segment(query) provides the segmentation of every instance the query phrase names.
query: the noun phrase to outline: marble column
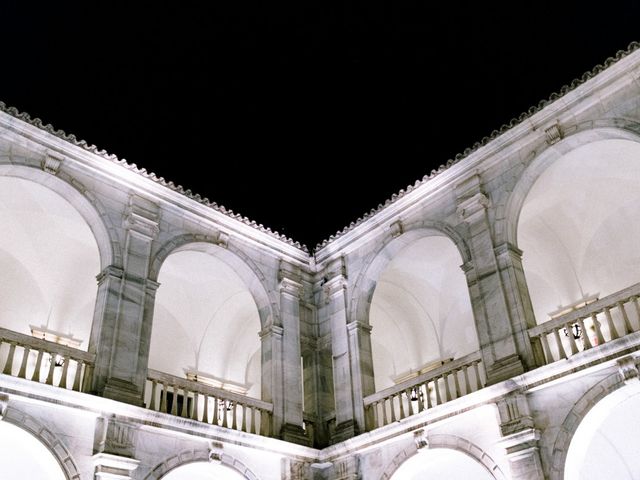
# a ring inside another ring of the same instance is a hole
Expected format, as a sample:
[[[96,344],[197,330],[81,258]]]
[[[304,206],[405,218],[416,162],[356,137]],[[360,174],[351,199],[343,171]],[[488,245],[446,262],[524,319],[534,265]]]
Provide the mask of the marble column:
[[[152,241],[158,233],[158,209],[154,203],[133,194],[124,218],[125,246],[122,266],[108,266],[98,277],[98,293],[89,351],[96,353],[96,359],[91,390],[106,397],[142,406],[147,368],[154,298],[158,284],[148,279],[148,274]]]
[[[353,389],[354,419],[360,431],[364,431],[368,425],[373,425],[374,420],[373,415],[373,411],[365,412],[364,407],[364,398],[369,395],[375,393],[373,365],[371,342],[371,326],[362,322],[355,321],[347,324],[351,369],[353,380]]]
[[[300,341],[300,302],[303,289],[300,277],[289,268],[282,266],[279,272],[280,284],[280,310],[283,333],[281,366],[283,370],[284,393],[283,402],[283,422],[281,436],[283,440],[301,444],[307,444],[308,440],[303,428],[303,413],[301,352]]]
[[[500,428],[502,436],[501,445],[505,450],[511,472],[511,478],[515,480],[541,480],[545,479],[541,462],[538,443],[541,434],[535,427],[526,396],[524,394],[515,392],[501,399],[497,403],[500,421]]]
[[[472,259],[462,267],[466,274],[488,385],[505,380],[521,373],[527,368],[532,368],[536,365],[531,344],[526,337],[526,331],[532,321],[533,315],[523,276],[517,270],[518,251],[505,245],[495,249],[489,216],[489,198],[481,191],[479,178],[476,174],[456,187],[459,217],[468,225],[470,237],[469,245]]]
[[[282,363],[283,337],[284,329],[280,326],[271,324],[265,327],[260,331],[261,347],[261,362],[262,374],[261,387],[262,389],[261,400],[272,403],[274,408],[271,420],[269,425],[269,419],[263,416],[261,422],[262,424],[261,431],[271,436],[275,436],[279,435],[284,424],[284,384]]]

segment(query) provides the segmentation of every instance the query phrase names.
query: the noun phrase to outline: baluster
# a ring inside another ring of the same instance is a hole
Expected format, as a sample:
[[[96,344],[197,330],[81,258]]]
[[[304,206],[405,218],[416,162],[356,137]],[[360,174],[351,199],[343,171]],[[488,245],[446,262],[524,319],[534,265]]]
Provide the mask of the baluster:
[[[605,315],[610,332],[610,339],[613,340],[619,338],[619,336],[616,329],[610,312],[610,308],[605,306],[604,311]]]
[[[393,395],[389,397],[391,412],[391,421],[392,423],[396,421],[395,404],[395,395]]]
[[[222,413],[222,417],[223,415],[222,422],[222,427],[227,428],[228,428],[228,415],[227,411],[228,405],[226,400],[222,400],[222,406],[223,404]]]
[[[555,326],[553,329],[553,335],[555,340],[557,344],[557,348],[559,356],[559,359],[566,359],[567,357],[562,344],[559,333],[559,329]]]
[[[632,297],[636,313],[636,318],[639,324],[640,324],[640,305],[638,301],[638,296],[636,296]]]
[[[451,394],[450,392],[449,377],[449,373],[445,372],[442,377],[445,385],[445,397],[447,402],[452,400]]]
[[[30,347],[26,346],[25,346],[23,350],[23,355],[20,368],[18,375],[19,379],[20,378],[26,379],[26,372],[28,361],[28,360],[30,353]]]
[[[256,411],[256,407],[252,407],[251,410],[251,422],[250,433],[255,434],[257,430],[256,429],[256,416],[257,418]]]
[[[403,397],[403,393],[402,391],[398,393],[399,404],[400,420],[404,419],[406,417],[405,415],[404,402]]]
[[[171,386],[172,390],[172,397],[171,414],[175,416],[177,416],[178,412],[177,413],[178,395],[178,391],[177,386],[173,385]]]
[[[382,425],[379,425],[379,423],[378,402],[376,402],[371,405],[373,413],[373,429],[377,428]]]
[[[478,365],[480,362],[480,360],[476,360],[473,364],[476,378],[477,390],[479,390],[483,388],[482,382],[479,371]]]
[[[246,432],[247,432],[247,424],[246,420],[247,414],[247,405],[245,404],[241,404],[242,410],[242,414],[241,431]]]
[[[43,356],[43,351],[39,349],[36,361],[35,369],[31,380],[33,381],[40,382],[40,373]]]
[[[82,385],[81,387],[83,392],[91,391],[92,387],[92,382],[94,367],[93,363],[85,363],[85,365]]]
[[[417,396],[418,398],[418,412],[422,412],[424,409],[424,402],[422,392],[422,384],[421,384],[416,387]],[[424,383],[427,400],[428,405],[427,409],[431,407],[430,403],[428,387],[428,382]]]
[[[458,397],[463,396],[461,394],[458,376],[459,370],[457,369],[453,371],[454,383],[455,394],[455,398],[460,398]]]
[[[235,430],[237,430],[237,401],[234,401],[233,403],[232,412],[232,416],[233,416],[232,420],[232,424],[231,428]]]
[[[578,323],[582,333],[583,345],[585,350],[592,348],[588,333],[585,327],[584,320],[583,318],[579,318]]]
[[[199,404],[198,406],[199,400],[199,392],[194,391],[193,394],[193,402],[191,416],[190,418],[193,420],[198,420],[198,410]]]
[[[429,383],[428,381],[424,384],[425,386],[425,396],[427,400],[427,409],[428,409],[432,408],[431,395],[429,391]],[[422,400],[419,395],[419,404],[423,404],[423,400]]]
[[[463,371],[465,383],[465,394],[469,394],[471,391],[468,372],[468,365],[464,365],[463,367]]]
[[[433,381],[434,381],[434,385],[436,396],[436,405],[441,405],[442,403],[440,395],[439,383],[440,377],[436,377]]]
[[[597,318],[597,314],[595,312],[591,314],[591,315],[594,327],[595,328],[598,345],[601,345],[605,343],[605,342],[600,326],[600,324]]]
[[[209,422],[209,407],[208,403],[209,401],[209,397],[206,393],[202,395],[204,395],[203,406],[203,415],[202,422],[206,423],[207,425]]]
[[[75,391],[80,391],[82,374],[82,370],[84,363],[83,361],[77,361],[76,364],[76,371],[74,376],[74,380],[72,390]],[[86,376],[86,372],[87,368],[85,365],[85,374]]]
[[[184,418],[189,418],[188,411],[188,403],[189,393],[187,389],[183,387],[183,403],[181,412],[180,416]]]
[[[626,311],[625,305],[622,301],[618,301],[618,306],[621,312],[623,318],[623,322],[625,331],[625,335],[627,335],[631,333],[633,333],[633,329],[629,320],[629,318]]]
[[[219,424],[219,400],[216,396],[215,398],[213,416],[213,422],[217,427]]]
[[[59,387],[62,388],[67,388],[67,382],[68,368],[71,358],[68,354],[63,357],[63,365]]]
[[[549,364],[554,362],[555,360],[551,352],[548,342],[547,333],[543,332],[539,337],[541,341],[543,348],[544,353],[546,360],[546,364]]]
[[[160,408],[159,412],[160,411],[164,413],[167,413],[167,392],[168,386],[166,382],[163,382],[162,386],[163,386],[161,393]]]
[[[11,375],[16,346],[16,343],[12,342],[11,341],[7,360],[2,374]]]
[[[47,376],[46,380],[46,384],[51,385],[53,385],[53,380],[55,365],[55,354],[54,354],[50,352],[46,352],[49,354],[50,358],[50,362]]]
[[[150,400],[149,409],[153,411],[157,410],[156,409],[156,396],[157,384],[156,380],[152,380],[151,396]]]
[[[569,341],[572,356],[578,353],[579,352],[573,333],[573,325],[570,323],[566,323],[565,327]]]
[[[386,398],[383,398],[382,401],[383,420],[383,426],[387,425],[387,419],[386,402]]]
[[[411,389],[408,389],[404,391],[408,401],[408,413],[410,417],[416,413],[411,398]]]

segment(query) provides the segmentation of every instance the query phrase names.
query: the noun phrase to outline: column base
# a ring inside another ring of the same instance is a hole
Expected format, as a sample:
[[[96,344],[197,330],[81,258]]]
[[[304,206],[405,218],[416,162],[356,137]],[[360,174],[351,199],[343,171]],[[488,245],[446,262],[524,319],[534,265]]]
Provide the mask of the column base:
[[[333,444],[341,442],[347,440],[356,436],[360,433],[357,425],[354,420],[348,420],[337,425],[331,439],[331,443]]]
[[[525,369],[521,359],[518,354],[513,354],[495,361],[493,364],[486,367],[487,385],[492,385],[512,378],[525,372]]]
[[[281,430],[281,436],[282,440],[293,443],[306,446],[310,446],[312,442],[312,439],[308,438],[307,433],[303,428],[297,425],[291,424],[285,424]]]
[[[137,386],[129,382],[115,378],[109,378],[106,382],[102,395],[103,397],[134,405],[137,406],[144,407],[143,395]]]
[[[132,472],[137,468],[140,462],[136,459],[115,455],[104,453],[97,453],[93,457],[95,468],[95,480],[130,480]]]

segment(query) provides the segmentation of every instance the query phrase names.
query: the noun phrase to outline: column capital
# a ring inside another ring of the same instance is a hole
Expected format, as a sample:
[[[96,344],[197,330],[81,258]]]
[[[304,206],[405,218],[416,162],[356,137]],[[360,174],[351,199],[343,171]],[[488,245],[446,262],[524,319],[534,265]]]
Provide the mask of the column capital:
[[[100,480],[129,480],[133,471],[138,467],[140,461],[135,459],[121,456],[104,453],[99,453],[92,456],[95,468],[95,479]]]
[[[472,196],[461,201],[457,208],[457,214],[462,220],[468,223],[473,223],[479,220],[482,214],[484,214],[490,203],[489,199],[483,192],[478,192]]]
[[[265,327],[259,332],[259,336],[261,339],[267,336],[272,335],[276,336],[277,337],[282,338],[284,331],[283,327],[276,325],[271,324]]]
[[[630,384],[639,382],[640,378],[639,371],[633,356],[628,356],[617,360],[617,364],[619,373],[621,377],[625,384],[629,385]]]
[[[335,276],[328,280],[323,284],[323,289],[325,297],[326,302],[328,303],[331,297],[346,290],[348,284],[347,279],[345,275],[340,274]]]
[[[289,295],[299,299],[303,297],[303,284],[291,278],[287,277],[282,277],[280,280],[279,287],[280,293]]]
[[[156,237],[159,232],[159,207],[152,202],[140,196],[134,194],[129,197],[129,203],[123,219],[123,227],[144,237],[150,240]]]
[[[503,258],[507,256],[512,256],[518,258],[522,258],[523,251],[511,243],[509,242],[505,242],[494,248],[496,256],[500,258]]]
[[[362,330],[368,333],[372,332],[372,326],[366,323],[359,321],[352,321],[354,322],[347,323],[347,328],[348,332],[356,331],[358,330]]]

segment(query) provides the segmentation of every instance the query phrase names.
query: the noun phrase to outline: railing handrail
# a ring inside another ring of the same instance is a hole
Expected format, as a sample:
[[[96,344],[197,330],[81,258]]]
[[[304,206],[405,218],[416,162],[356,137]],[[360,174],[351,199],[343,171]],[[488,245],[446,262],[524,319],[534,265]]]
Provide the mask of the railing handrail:
[[[529,329],[528,332],[531,338],[537,337],[543,334],[548,333],[569,323],[573,324],[581,318],[588,318],[592,313],[597,313],[620,302],[624,302],[635,296],[640,296],[640,282],[631,286],[574,310]]]
[[[435,369],[429,371],[391,387],[385,389],[370,395],[364,398],[364,403],[365,407],[382,400],[390,396],[406,390],[420,384],[425,383],[443,375],[444,374],[481,360],[481,352],[478,350],[453,361],[447,363]]]
[[[15,343],[20,346],[24,347],[26,346],[33,350],[40,351],[40,350],[64,356],[68,356],[72,359],[82,361],[85,363],[93,364],[95,361],[95,354],[71,347],[10,330],[5,328],[0,327],[0,340],[7,343]]]
[[[166,383],[169,386],[174,386],[192,392],[224,399],[259,409],[270,413],[273,412],[273,404],[261,400],[227,391],[226,390],[214,387],[198,382],[155,370],[149,368],[147,376],[148,380],[155,381],[160,384]]]

